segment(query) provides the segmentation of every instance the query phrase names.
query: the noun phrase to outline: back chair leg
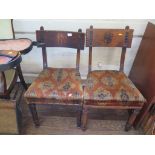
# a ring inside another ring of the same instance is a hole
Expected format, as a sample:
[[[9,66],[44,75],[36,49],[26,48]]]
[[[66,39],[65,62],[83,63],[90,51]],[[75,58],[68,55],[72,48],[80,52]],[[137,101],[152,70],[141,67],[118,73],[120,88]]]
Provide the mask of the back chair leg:
[[[140,111],[139,109],[132,109],[134,110],[130,111],[130,115],[127,122],[125,126],[125,131],[129,131],[133,125],[134,122],[136,118]]]
[[[82,121],[81,128],[84,132],[87,128],[88,116],[88,108],[86,107],[84,107],[82,113]]]
[[[39,127],[40,125],[37,112],[36,107],[36,105],[34,104],[29,104],[29,108],[32,115],[33,121],[36,127]]]
[[[82,107],[81,105],[78,109],[77,114],[77,127],[81,127],[81,123],[82,111]]]

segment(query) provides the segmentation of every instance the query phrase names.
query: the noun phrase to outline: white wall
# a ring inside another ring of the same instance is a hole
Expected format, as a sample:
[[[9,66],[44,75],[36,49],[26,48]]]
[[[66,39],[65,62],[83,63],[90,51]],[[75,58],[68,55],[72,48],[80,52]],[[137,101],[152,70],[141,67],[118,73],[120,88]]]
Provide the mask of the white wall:
[[[83,32],[92,25],[96,28],[124,28],[128,24],[134,31],[134,38],[132,44],[132,48],[127,51],[125,63],[125,72],[128,76],[130,70],[138,48],[141,40],[141,36],[142,36],[145,30],[148,21],[155,23],[155,20],[101,20],[97,19],[93,20],[41,20],[23,20],[17,19],[19,20],[14,20],[14,26],[16,38],[25,37],[29,38],[35,41],[35,30],[39,30],[40,26],[44,26],[45,29],[60,30],[76,31],[80,28],[82,28]],[[93,53],[93,69],[119,69],[120,55],[121,50],[117,48],[112,53],[111,49],[105,48],[101,49],[95,48],[96,52]],[[76,56],[74,50],[70,49],[61,49],[53,48],[55,49],[48,48],[48,60],[49,66],[58,67],[74,67],[75,63],[75,58]],[[22,67],[23,72],[26,80],[30,79],[27,77],[36,77],[38,73],[42,70],[42,59],[41,50],[34,47],[32,51],[28,54],[23,56]],[[88,67],[88,48],[85,48],[85,50],[81,52],[80,73],[81,71],[82,78],[86,78]]]

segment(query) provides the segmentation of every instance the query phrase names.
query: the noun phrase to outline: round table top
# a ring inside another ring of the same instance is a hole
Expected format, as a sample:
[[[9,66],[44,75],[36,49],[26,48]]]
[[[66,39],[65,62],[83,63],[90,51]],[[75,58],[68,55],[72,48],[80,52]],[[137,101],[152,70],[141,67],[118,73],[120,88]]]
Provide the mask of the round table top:
[[[3,71],[13,68],[19,64],[20,64],[20,63],[22,60],[20,52],[8,50],[6,51],[2,50],[4,51],[0,51],[0,71]]]

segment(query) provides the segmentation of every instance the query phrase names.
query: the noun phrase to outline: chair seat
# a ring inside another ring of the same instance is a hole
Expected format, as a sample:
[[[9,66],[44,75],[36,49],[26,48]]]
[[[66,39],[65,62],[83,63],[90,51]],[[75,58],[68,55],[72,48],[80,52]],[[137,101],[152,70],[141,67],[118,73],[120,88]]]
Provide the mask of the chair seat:
[[[83,98],[83,90],[81,82],[80,73],[77,73],[76,69],[70,68],[46,68],[48,69],[44,69],[40,74],[34,81],[28,89],[24,95],[27,100],[32,99],[38,100],[44,100],[44,99],[49,101],[52,100],[57,100],[61,101],[66,100],[82,100]]]
[[[107,70],[104,71],[93,71],[88,74],[88,79],[87,77],[86,85],[84,91],[84,97],[85,101],[89,101],[90,102],[85,102],[85,104],[89,104],[101,106],[111,105],[116,106],[122,105],[129,106],[134,106],[134,105],[138,106],[142,106],[144,102],[146,102],[145,98],[142,95],[139,91],[134,85],[123,72],[117,71]]]
[[[30,47],[32,43],[31,40],[22,38],[23,39],[12,39],[4,40],[0,40],[0,50],[11,50],[18,51],[22,51]]]

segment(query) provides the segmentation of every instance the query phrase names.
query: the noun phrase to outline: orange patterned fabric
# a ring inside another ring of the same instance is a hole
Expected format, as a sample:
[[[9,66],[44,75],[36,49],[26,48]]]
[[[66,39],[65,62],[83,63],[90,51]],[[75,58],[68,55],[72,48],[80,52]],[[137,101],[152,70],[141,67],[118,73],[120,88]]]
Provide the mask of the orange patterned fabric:
[[[42,71],[39,76],[31,85],[26,92],[24,96],[28,99],[30,98],[35,99],[45,99],[64,100],[82,100],[83,98],[83,90],[81,82],[80,74],[78,73],[77,73],[76,69],[68,68],[62,68],[64,69],[58,68],[47,68]]]
[[[123,72],[115,71],[111,71],[107,70],[109,71],[93,71],[89,73],[84,91],[84,98],[85,100],[100,101],[105,101],[107,103],[106,101],[117,101],[122,102],[127,104],[129,101],[132,105],[132,102],[138,102],[142,103],[146,101],[139,91],[134,85],[127,77]],[[99,103],[98,101],[97,105]]]

